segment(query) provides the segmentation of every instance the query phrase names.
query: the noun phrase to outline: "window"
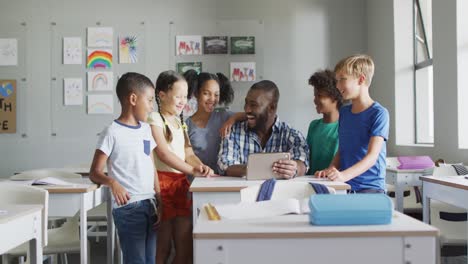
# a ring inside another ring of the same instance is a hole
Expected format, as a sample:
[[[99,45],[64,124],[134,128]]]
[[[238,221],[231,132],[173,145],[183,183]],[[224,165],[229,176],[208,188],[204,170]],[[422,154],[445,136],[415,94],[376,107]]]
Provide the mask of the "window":
[[[414,86],[415,136],[416,144],[434,144],[434,124],[433,89],[432,32],[432,4],[431,0],[413,0],[413,13],[414,59]]]

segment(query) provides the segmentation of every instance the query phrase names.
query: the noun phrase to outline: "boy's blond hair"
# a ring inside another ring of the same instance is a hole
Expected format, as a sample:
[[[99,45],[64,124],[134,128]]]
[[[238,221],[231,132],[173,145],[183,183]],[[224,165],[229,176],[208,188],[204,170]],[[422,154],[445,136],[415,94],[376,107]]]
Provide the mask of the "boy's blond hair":
[[[374,63],[372,59],[369,55],[361,54],[356,54],[345,58],[339,61],[335,67],[335,73],[344,72],[345,74],[354,76],[355,78],[359,78],[361,74],[366,77],[365,81],[365,85],[370,86],[374,73]]]

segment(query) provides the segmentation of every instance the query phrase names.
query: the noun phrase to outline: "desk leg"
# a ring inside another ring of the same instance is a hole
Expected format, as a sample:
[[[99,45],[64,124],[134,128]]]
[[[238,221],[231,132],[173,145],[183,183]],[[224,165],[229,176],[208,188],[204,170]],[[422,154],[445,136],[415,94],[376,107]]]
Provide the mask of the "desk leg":
[[[83,264],[87,264],[88,260],[88,256],[87,239],[88,239],[87,234],[87,212],[85,206],[85,198],[82,194],[81,199],[80,220],[80,263]]]
[[[424,182],[423,185],[423,201],[422,199],[423,207],[423,222],[429,224],[430,220],[430,199],[427,195],[427,190],[428,188],[424,186]]]
[[[112,202],[110,190],[106,187],[107,197],[107,264],[113,264],[114,262],[115,231],[115,228],[113,220],[112,211]]]
[[[41,240],[43,239],[39,236],[29,241],[29,248],[28,257],[30,258],[29,263],[34,264],[42,263],[43,258]]]
[[[404,189],[404,184],[397,179],[395,186],[395,192],[396,206],[396,210],[402,213],[403,213],[404,207],[404,199],[403,195]]]

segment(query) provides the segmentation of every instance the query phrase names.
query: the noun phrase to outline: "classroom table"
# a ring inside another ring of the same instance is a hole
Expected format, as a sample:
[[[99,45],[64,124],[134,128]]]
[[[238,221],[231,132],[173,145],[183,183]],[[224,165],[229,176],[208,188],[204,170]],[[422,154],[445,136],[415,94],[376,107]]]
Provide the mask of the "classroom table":
[[[399,212],[395,212],[390,225],[336,226],[314,226],[309,224],[308,215],[286,215],[269,218],[234,220],[209,221],[203,209],[193,230],[194,248],[194,264],[203,264],[262,263],[279,264],[290,263],[301,264],[318,263],[337,264],[349,263],[372,264],[435,264],[437,255],[436,240],[438,233],[437,229]]]
[[[464,209],[468,211],[468,180],[463,176],[420,176],[423,186],[423,220],[426,224],[430,222],[430,200],[433,199]],[[468,242],[468,236],[467,238],[467,244]]]
[[[0,230],[1,237],[0,240],[0,255],[1,255],[29,241],[29,250],[28,255],[30,259],[29,262],[33,264],[42,263],[43,256],[42,241],[42,205],[22,205],[0,204]]]
[[[263,180],[246,180],[245,178],[237,177],[222,176],[218,177],[213,177],[209,178],[203,177],[196,177],[192,183],[189,190],[192,194],[193,205],[192,206],[194,226],[199,215],[199,210],[204,204],[208,203],[221,204],[241,202],[240,190],[247,187],[261,184]],[[338,194],[346,194],[346,191],[351,188],[348,184],[340,182],[328,181],[317,181],[315,177],[307,176],[300,176],[288,181],[306,181],[310,182],[314,181],[335,189]]]
[[[407,187],[422,186],[422,184],[419,178],[421,176],[428,175],[432,175],[433,168],[425,169],[399,169],[393,166],[387,166],[386,171],[386,175],[385,180],[387,184],[392,184],[395,188],[395,200],[396,202],[395,209],[400,212],[403,212],[404,208],[404,191]]]
[[[88,263],[87,255],[88,257],[87,222],[87,211],[99,205],[104,201],[101,188],[97,185],[90,182],[87,178],[81,179],[66,179],[67,181],[75,183],[68,186],[38,185],[34,185],[34,187],[45,189],[49,192],[49,202],[48,217],[73,217],[76,213],[80,212],[80,237],[85,239],[80,239],[80,263],[84,264]],[[7,182],[22,184],[22,181],[9,181]]]

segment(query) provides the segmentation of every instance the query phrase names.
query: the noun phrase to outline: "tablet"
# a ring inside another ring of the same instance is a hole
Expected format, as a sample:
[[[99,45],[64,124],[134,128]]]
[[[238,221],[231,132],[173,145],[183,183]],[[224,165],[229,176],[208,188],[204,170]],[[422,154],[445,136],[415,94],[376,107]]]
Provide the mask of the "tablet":
[[[249,155],[247,166],[247,171],[246,180],[262,180],[274,178],[283,178],[277,174],[272,171],[273,164],[279,160],[290,160],[290,153],[284,152],[280,152],[276,153],[253,153]]]

